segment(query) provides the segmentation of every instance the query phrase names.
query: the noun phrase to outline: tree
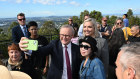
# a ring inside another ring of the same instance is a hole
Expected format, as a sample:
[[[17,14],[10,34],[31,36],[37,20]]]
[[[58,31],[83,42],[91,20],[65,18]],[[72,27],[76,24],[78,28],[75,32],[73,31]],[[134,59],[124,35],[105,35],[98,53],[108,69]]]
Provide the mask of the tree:
[[[110,26],[113,26],[117,18],[117,16],[113,16],[115,15],[111,16],[110,18],[108,17],[109,18],[107,22]]]
[[[128,18],[132,17],[133,15],[132,9],[128,9],[127,16],[128,14]]]
[[[81,25],[84,20],[84,16],[88,14],[89,16],[89,11],[88,10],[84,10],[84,12],[81,12],[80,17],[80,23]]]
[[[101,12],[97,11],[93,10],[95,11],[91,11],[90,13],[90,17],[96,19],[96,21],[101,23],[102,16]]]
[[[47,35],[58,34],[58,30],[55,28],[55,23],[52,21],[45,21],[44,23],[39,30],[39,34],[42,35]]]
[[[18,25],[20,25],[16,22],[12,22],[10,26],[8,27],[7,38],[10,39],[11,39],[12,35],[12,28]]]

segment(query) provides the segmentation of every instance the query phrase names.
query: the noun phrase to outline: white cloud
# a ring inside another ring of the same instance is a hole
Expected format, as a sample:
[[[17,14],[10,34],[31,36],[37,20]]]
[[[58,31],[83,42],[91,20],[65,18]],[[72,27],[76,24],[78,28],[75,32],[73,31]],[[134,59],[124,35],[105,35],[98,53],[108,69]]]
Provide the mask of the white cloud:
[[[44,15],[48,16],[55,15],[55,13],[50,11],[38,11],[34,12],[31,12],[31,15]]]
[[[30,3],[30,0],[26,0],[26,3]]]
[[[70,4],[76,6],[80,6],[80,4],[75,1],[71,1]]]
[[[16,3],[22,3],[22,0],[16,0]]]
[[[33,0],[33,3],[38,3],[46,5],[52,5],[59,4],[57,5],[62,4],[63,4],[67,2],[66,0]]]
[[[1,1],[8,1],[6,0],[0,0]]]
[[[91,4],[87,3],[83,6],[87,7],[90,6],[90,5]]]
[[[62,3],[66,3],[68,1],[64,0],[62,2]]]

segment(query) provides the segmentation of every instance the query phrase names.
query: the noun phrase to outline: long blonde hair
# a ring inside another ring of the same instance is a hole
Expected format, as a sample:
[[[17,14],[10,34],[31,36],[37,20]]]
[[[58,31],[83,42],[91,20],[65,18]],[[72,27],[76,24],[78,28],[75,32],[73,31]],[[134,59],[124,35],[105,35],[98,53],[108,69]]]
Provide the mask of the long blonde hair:
[[[96,20],[92,18],[88,18],[88,19],[84,21],[83,25],[83,27],[86,22],[90,22],[94,25],[92,27],[94,30],[94,34],[95,38],[100,37],[99,32],[97,28]],[[86,35],[84,33],[83,31],[83,35]]]

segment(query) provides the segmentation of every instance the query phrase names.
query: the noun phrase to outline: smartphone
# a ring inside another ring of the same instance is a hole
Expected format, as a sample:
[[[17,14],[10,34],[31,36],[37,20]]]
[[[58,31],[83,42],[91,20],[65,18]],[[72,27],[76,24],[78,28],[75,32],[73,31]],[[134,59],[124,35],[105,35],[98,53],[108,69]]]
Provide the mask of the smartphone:
[[[29,42],[26,44],[24,44],[29,46],[24,49],[36,51],[38,48],[38,41],[36,40],[32,40],[26,39],[24,40]]]

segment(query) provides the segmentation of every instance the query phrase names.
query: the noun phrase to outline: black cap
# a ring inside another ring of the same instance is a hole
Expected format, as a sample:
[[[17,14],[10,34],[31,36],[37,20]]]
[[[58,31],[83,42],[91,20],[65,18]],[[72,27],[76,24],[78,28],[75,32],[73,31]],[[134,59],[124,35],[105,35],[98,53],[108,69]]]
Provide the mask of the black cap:
[[[79,44],[83,43],[81,42],[85,42],[89,44],[90,44],[91,47],[93,52],[96,52],[98,49],[96,45],[97,45],[97,43],[95,39],[90,36],[85,36],[84,38],[79,40]]]

